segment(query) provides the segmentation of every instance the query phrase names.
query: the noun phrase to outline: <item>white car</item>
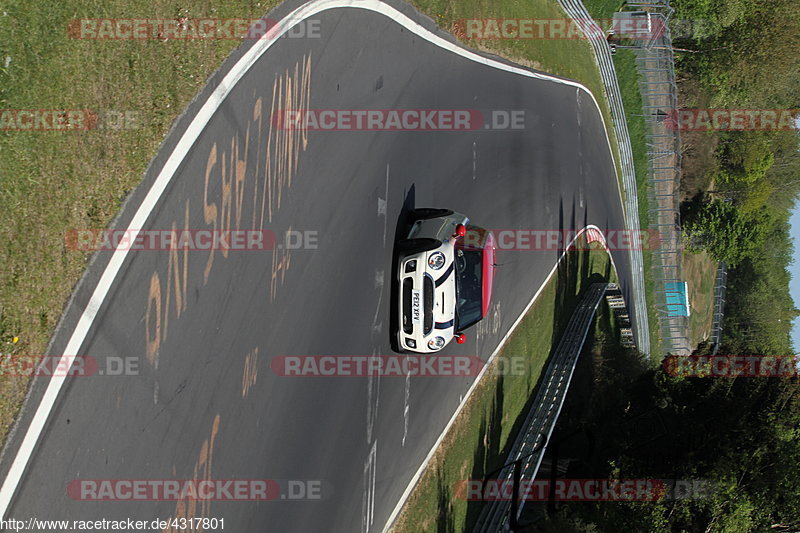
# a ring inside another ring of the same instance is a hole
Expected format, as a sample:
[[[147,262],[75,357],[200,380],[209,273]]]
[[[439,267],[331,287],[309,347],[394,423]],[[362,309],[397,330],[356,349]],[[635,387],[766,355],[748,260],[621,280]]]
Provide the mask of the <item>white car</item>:
[[[426,353],[436,353],[455,338],[459,344],[466,340],[461,332],[481,320],[488,312],[494,272],[495,254],[494,238],[491,232],[471,224],[467,216],[444,209],[422,208],[410,211],[411,226],[406,238],[397,242],[398,260],[398,291],[397,298],[399,326],[397,333],[397,342],[399,350]]]

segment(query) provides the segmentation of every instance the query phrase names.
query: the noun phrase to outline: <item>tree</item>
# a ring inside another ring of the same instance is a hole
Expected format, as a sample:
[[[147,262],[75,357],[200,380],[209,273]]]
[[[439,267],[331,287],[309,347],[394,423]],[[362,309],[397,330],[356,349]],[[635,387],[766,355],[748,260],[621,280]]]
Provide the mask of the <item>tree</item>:
[[[685,231],[685,240],[688,244],[689,251],[695,251],[706,250],[715,260],[726,262],[732,267],[751,255],[763,244],[766,234],[768,218],[763,210],[746,213],[731,203],[719,200],[715,200],[703,207],[696,217],[688,222]]]
[[[774,163],[775,156],[773,144],[774,136],[762,131],[752,132],[734,132],[727,134],[721,142],[718,149],[718,155],[721,164],[720,179],[727,186],[752,185],[763,180]]]

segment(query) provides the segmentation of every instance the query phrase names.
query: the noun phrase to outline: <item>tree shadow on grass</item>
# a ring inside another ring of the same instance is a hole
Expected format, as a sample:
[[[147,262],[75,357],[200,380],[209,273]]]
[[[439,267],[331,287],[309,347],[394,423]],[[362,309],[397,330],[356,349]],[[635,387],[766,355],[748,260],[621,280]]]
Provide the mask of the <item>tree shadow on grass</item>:
[[[504,404],[504,376],[500,374],[497,378],[495,392],[491,407],[488,412],[483,414],[478,437],[473,454],[473,467],[469,477],[473,480],[482,480],[486,474],[498,468],[503,465],[504,457],[501,447],[502,423]],[[465,523],[469,531],[477,521],[483,509],[484,502],[470,500],[467,505]]]
[[[438,509],[436,525],[436,531],[439,533],[455,533],[455,528],[453,496],[453,492],[446,482],[444,473],[441,469],[437,469],[437,493]]]
[[[610,261],[602,273],[592,273],[589,246],[584,246],[572,251],[566,250],[568,238],[557,251],[557,258],[562,257],[556,268],[554,281],[556,285],[554,300],[554,308],[552,341],[545,368],[573,313],[580,296],[579,287],[587,287],[590,283],[607,281],[611,273]],[[520,432],[536,397],[541,383],[537,384],[529,396],[524,407],[513,421],[508,442],[501,448],[500,440],[503,429],[503,375],[498,377],[494,400],[488,415],[484,415],[480,425],[479,440],[475,444],[471,479],[482,480],[488,472],[492,472],[505,464],[514,442],[514,436]],[[564,235],[569,235],[564,231],[568,229],[574,234],[576,230],[575,202],[573,198],[572,210],[566,224],[563,202],[559,206],[558,230]],[[466,517],[466,530],[470,531],[477,521],[484,507],[484,503],[479,501],[469,501]],[[588,220],[585,214],[582,227],[586,226]],[[586,342],[591,342],[593,337],[591,332]],[[441,520],[439,524],[448,525],[447,520]],[[526,529],[535,530],[535,526]]]

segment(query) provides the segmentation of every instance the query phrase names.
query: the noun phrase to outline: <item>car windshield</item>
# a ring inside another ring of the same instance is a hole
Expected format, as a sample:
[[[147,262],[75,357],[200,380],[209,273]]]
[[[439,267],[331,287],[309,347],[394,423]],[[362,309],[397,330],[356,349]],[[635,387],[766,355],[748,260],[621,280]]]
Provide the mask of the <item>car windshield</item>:
[[[457,249],[455,262],[457,274],[456,287],[456,308],[457,330],[466,329],[481,319],[482,305],[482,250],[472,248],[470,249]]]

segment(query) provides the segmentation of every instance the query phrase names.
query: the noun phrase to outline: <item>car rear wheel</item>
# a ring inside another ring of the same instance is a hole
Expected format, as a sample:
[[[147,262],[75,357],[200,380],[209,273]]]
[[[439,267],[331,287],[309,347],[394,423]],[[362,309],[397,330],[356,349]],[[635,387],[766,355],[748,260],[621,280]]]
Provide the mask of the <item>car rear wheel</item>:
[[[418,220],[424,220],[448,216],[453,214],[453,211],[448,209],[426,208],[419,208],[410,210],[408,214],[410,222],[412,223]]]
[[[441,243],[440,241],[430,238],[418,238],[416,239],[403,239],[397,243],[397,250],[402,253],[408,255],[432,250],[438,247]]]

